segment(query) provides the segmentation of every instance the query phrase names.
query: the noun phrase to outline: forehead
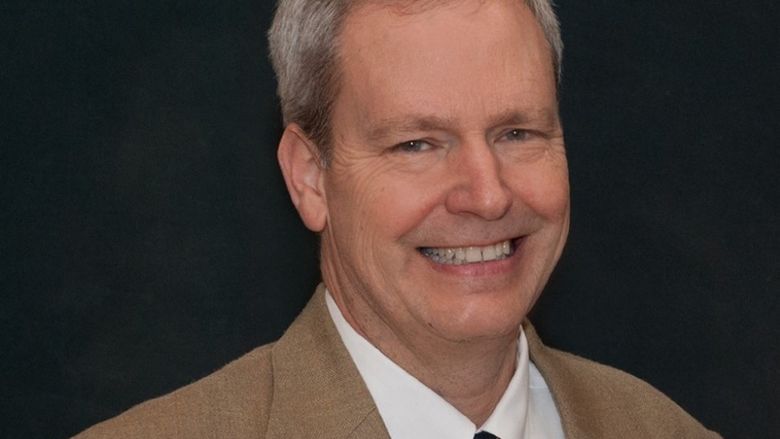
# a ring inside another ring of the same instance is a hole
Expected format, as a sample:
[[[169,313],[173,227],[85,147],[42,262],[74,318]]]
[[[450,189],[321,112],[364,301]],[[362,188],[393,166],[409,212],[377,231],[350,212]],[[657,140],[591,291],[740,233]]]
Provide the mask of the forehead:
[[[453,119],[470,111],[488,117],[525,107],[537,112],[555,107],[555,83],[550,50],[535,18],[523,1],[515,0],[475,1],[459,0],[402,6],[410,2],[368,2],[353,10],[345,20],[339,43],[341,86],[337,102],[346,96],[354,102],[371,103],[361,110],[367,118],[375,114],[387,119],[383,111],[430,112],[444,118]]]

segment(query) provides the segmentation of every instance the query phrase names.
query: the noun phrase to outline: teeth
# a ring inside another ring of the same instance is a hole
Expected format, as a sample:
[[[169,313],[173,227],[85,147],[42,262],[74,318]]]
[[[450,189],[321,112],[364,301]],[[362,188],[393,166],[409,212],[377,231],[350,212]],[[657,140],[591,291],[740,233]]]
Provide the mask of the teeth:
[[[481,252],[481,257],[482,255],[483,260],[488,260],[488,261],[497,259],[496,258],[497,254],[495,246],[489,246],[484,248]]]
[[[422,253],[437,263],[443,264],[458,265],[491,261],[505,259],[512,254],[512,243],[508,240],[503,242],[482,247],[439,248],[422,248]]]
[[[468,247],[466,250],[466,261],[469,263],[482,262],[482,252],[480,248],[474,247]]]

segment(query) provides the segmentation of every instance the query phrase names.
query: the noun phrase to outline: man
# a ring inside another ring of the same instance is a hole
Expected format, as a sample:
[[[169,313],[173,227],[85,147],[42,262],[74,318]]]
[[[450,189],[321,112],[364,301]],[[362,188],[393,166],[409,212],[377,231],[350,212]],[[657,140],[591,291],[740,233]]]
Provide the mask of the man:
[[[269,36],[286,126],[277,154],[291,198],[307,227],[320,234],[323,282],[305,310],[278,343],[261,347],[199,382],[135,408],[117,418],[88,430],[81,437],[224,437],[411,438],[560,438],[717,437],[649,385],[618,371],[543,346],[525,318],[541,292],[563,249],[569,226],[569,196],[566,159],[556,92],[561,53],[557,22],[548,0],[360,1],[282,0]]]

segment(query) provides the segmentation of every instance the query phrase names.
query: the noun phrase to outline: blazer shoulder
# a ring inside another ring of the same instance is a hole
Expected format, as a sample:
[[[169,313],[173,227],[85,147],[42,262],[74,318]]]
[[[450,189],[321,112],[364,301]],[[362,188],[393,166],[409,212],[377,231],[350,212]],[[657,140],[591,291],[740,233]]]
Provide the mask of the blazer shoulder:
[[[114,438],[118,439],[145,438],[257,437],[262,435],[267,425],[273,390],[272,352],[273,344],[269,344],[257,348],[228,364],[216,372],[173,392],[140,404],[116,417],[100,423],[77,435],[76,439]]]
[[[619,433],[615,437],[668,437],[691,438],[720,438],[716,433],[709,431],[677,404],[661,392],[646,382],[621,370],[569,353],[544,346],[540,355],[543,364],[540,368],[549,385],[563,416],[573,419],[599,419],[599,423],[592,423],[591,427],[602,429],[597,437],[613,437],[611,433]]]
[[[576,419],[599,419],[598,427],[605,429],[597,437],[666,437],[714,439],[720,437],[716,433],[709,431],[681,407],[660,391],[646,382],[632,375],[615,368],[566,352],[546,347],[547,353],[553,362],[558,363],[558,393],[567,395],[560,402],[567,414]],[[554,395],[557,389],[552,389]]]

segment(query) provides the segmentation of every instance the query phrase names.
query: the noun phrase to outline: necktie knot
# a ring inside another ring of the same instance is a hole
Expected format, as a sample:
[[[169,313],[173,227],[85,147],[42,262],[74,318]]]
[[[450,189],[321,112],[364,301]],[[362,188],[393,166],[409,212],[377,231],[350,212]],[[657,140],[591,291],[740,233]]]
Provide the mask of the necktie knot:
[[[500,439],[494,435],[490,433],[485,431],[482,431],[475,434],[474,439]]]

